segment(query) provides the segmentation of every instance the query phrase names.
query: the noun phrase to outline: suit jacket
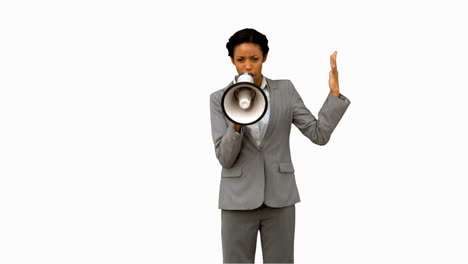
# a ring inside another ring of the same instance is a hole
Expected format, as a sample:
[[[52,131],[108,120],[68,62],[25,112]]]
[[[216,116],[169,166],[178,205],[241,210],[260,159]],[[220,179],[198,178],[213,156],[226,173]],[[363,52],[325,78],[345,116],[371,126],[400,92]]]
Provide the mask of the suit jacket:
[[[315,144],[324,145],[328,142],[333,131],[351,102],[341,94],[339,98],[329,93],[318,115],[318,120],[307,108],[290,80],[271,80],[267,78],[267,84],[270,90],[270,117],[266,132],[259,147],[247,132],[237,133],[234,129],[234,124],[225,117],[221,107],[221,99],[224,92],[229,86],[210,94],[210,109],[212,137],[215,149],[216,156],[222,166],[218,208],[234,210],[248,210],[257,208],[264,203],[271,207],[284,207],[300,202],[300,199],[295,179],[294,168],[291,158],[289,140],[290,131],[292,123],[307,137]]]

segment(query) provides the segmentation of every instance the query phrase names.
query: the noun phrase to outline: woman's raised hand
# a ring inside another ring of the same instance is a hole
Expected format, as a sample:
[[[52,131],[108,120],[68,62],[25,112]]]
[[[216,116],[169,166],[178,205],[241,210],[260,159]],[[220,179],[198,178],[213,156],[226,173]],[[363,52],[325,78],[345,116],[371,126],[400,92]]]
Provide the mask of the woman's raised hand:
[[[338,72],[336,63],[336,59],[337,51],[333,51],[335,52],[330,56],[330,63],[331,69],[329,73],[329,84],[331,94],[338,97],[340,94],[339,89]]]

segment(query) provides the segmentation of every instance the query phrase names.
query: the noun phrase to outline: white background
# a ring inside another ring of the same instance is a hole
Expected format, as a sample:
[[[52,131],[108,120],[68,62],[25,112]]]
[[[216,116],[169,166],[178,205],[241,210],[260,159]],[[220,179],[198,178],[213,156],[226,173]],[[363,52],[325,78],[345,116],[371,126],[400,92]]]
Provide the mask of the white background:
[[[329,55],[337,49],[341,91],[352,102],[328,145],[321,147],[313,144],[294,127],[291,133],[291,148],[301,200],[296,206],[295,263],[452,263],[468,263],[468,206],[467,123],[468,21],[463,1],[322,1],[318,2],[270,1],[227,2],[221,1],[94,1],[2,1],[0,5],[0,263],[222,263],[220,212],[217,207],[221,166],[215,157],[209,119],[209,94],[228,85],[235,73],[225,48],[228,38],[239,29],[252,27],[267,35],[270,42],[270,53],[262,73],[271,79],[291,79],[310,110],[316,115],[328,92]],[[261,263],[261,244],[258,240],[257,259]]]

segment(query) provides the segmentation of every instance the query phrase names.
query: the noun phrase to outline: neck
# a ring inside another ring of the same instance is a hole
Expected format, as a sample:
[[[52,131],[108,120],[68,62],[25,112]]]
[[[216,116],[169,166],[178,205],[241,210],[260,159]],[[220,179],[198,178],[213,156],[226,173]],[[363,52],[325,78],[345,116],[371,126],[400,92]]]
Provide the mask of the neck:
[[[263,79],[263,75],[260,75],[258,79],[256,78],[255,82],[254,80],[256,86],[261,87],[261,86]]]

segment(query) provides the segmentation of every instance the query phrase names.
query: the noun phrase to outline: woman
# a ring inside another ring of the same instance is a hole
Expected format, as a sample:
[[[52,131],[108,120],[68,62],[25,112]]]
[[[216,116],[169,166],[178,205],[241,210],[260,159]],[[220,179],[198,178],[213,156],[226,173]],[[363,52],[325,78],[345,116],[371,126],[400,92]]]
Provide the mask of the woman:
[[[244,126],[232,123],[224,116],[221,106],[221,99],[225,90],[236,81],[235,79],[226,87],[210,94],[211,127],[216,156],[222,166],[219,199],[219,206],[221,212],[223,263],[254,263],[257,235],[260,230],[263,259],[265,263],[294,263],[295,203],[300,202],[289,145],[289,136],[292,123],[315,144],[324,145],[329,141],[331,135],[350,103],[348,99],[340,94],[336,61],[336,50],[330,57],[331,70],[329,74],[329,83],[330,91],[318,115],[318,119],[308,110],[290,80],[271,80],[262,75],[262,66],[268,55],[269,50],[267,37],[254,29],[243,29],[231,36],[226,46],[232,63],[239,74],[247,72],[253,75],[254,83],[264,91],[268,100],[268,110],[261,120],[255,124]]]

